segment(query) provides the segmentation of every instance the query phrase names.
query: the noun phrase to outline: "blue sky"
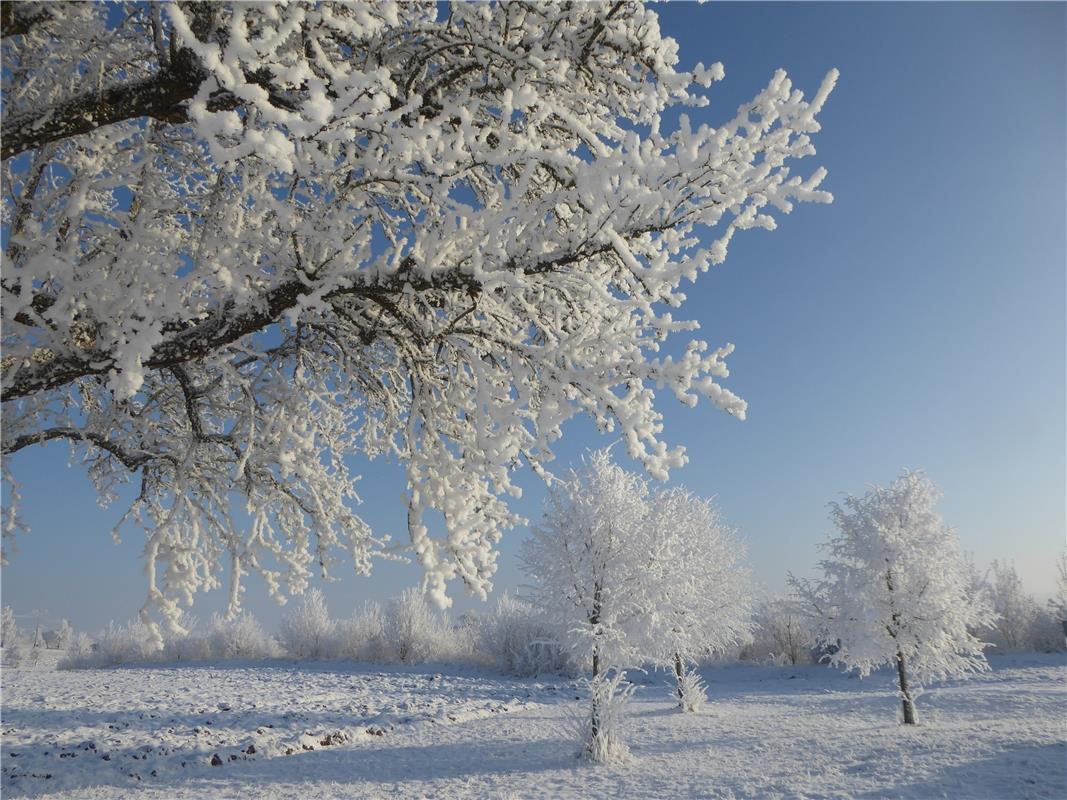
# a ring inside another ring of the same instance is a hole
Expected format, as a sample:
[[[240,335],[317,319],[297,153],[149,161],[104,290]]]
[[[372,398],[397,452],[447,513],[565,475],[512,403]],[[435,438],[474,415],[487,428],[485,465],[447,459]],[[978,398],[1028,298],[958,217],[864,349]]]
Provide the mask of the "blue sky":
[[[773,232],[751,231],[735,236],[728,261],[691,287],[685,311],[711,343],[735,342],[728,386],[749,401],[749,419],[741,423],[706,404],[690,410],[663,395],[668,440],[687,446],[691,462],[671,480],[717,498],[725,517],[747,541],[755,577],[774,591],[784,589],[786,571],[810,575],[827,531],[826,502],[889,481],[905,467],[924,468],[946,493],[939,509],[980,563],[1012,558],[1030,591],[1043,596],[1053,589],[1055,557],[1065,543],[1065,342],[1065,227],[1067,20],[1065,4],[735,4],[660,6],[663,30],[680,42],[683,65],[723,61],[727,79],[712,89],[711,106],[692,115],[717,125],[759,91],[780,66],[810,95],[831,66],[842,70],[837,88],[822,113],[817,156],[802,167],[827,166],[833,206],[802,205]],[[112,545],[108,532],[122,513],[121,501],[102,511],[82,470],[68,467],[65,445],[20,452],[10,461],[24,487],[24,516],[33,528],[3,573],[2,600],[23,614],[38,608],[88,630],[134,615],[144,594],[140,533],[128,528],[122,545]],[[325,589],[332,611],[343,615],[365,599],[384,599],[418,578],[416,568],[382,564],[372,578],[358,578],[342,563]],[[373,525],[403,535],[401,471],[378,461],[363,468],[364,517]],[[587,448],[611,443],[584,421],[570,425],[557,451],[561,468]],[[502,546],[498,588],[522,583],[515,560],[522,529],[510,532]],[[254,578],[245,604],[271,626],[280,615]],[[544,492],[536,479],[525,474],[519,511],[536,519]],[[219,592],[200,598],[194,611],[205,617],[225,601]],[[478,607],[456,587],[458,609]]]

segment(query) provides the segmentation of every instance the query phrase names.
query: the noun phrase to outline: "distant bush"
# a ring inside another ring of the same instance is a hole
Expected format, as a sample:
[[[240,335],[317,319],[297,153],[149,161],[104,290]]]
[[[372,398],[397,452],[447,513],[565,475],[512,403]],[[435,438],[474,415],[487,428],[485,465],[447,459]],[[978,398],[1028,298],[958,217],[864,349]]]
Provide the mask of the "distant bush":
[[[21,666],[26,654],[26,645],[19,637],[9,636],[4,645],[3,665],[9,667],[16,668]]]
[[[162,651],[152,648],[150,632],[141,622],[135,621],[122,625],[111,623],[93,639],[82,633],[72,633],[66,655],[56,664],[59,669],[97,668],[140,663],[160,663],[216,659],[261,659],[277,655],[277,647],[250,613],[243,613],[229,619],[221,615],[214,615],[206,633],[199,630],[196,617],[187,617],[181,620],[186,634],[167,632],[164,637],[164,645]]]
[[[164,631],[164,647],[162,653],[156,653],[151,660],[155,660],[168,662],[173,661],[204,660],[212,657],[210,644],[207,638],[197,630],[200,621],[194,616],[183,614],[179,620],[180,625],[185,629],[186,633],[178,633],[171,631]]]
[[[336,623],[334,651],[337,657],[359,661],[381,662],[389,659],[389,651],[385,639],[385,616],[379,604],[371,602],[366,604],[349,618],[340,620]]]
[[[275,648],[271,640],[251,613],[246,612],[230,618],[217,614],[213,615],[207,637],[209,657],[220,659],[263,659],[275,655]]]
[[[291,658],[317,660],[332,657],[334,648],[334,624],[329,615],[324,595],[319,589],[313,588],[304,595],[296,608],[284,616],[281,623],[280,642]]]
[[[1029,646],[1033,650],[1039,652],[1060,652],[1067,649],[1062,621],[1050,610],[1043,608],[1037,608],[1031,620],[1028,635]]]
[[[82,632],[76,632],[72,634],[70,643],[65,656],[57,664],[57,669],[67,669],[78,668],[78,665],[88,659],[93,653],[92,647],[93,647],[92,639],[86,634]]]
[[[531,605],[505,592],[500,596],[492,610],[486,615],[476,618],[472,626],[475,652],[486,656],[497,668],[506,673],[525,676],[563,671],[569,668],[567,655],[553,639],[548,628]]]
[[[117,625],[112,622],[96,637],[91,658],[95,663],[91,666],[109,666],[146,661],[157,657],[157,653],[152,647],[150,634],[146,626],[138,622],[132,622],[125,625]]]
[[[409,588],[389,602],[383,621],[383,638],[390,656],[403,663],[419,663],[436,660],[445,660],[456,654],[449,635],[450,629],[442,614],[430,606],[422,592],[414,588]]]

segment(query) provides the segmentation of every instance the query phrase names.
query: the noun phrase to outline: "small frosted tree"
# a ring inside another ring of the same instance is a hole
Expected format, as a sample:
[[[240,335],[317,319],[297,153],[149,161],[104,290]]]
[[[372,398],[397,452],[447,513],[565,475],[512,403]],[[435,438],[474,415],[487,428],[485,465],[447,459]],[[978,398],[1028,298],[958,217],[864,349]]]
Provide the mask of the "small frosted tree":
[[[752,599],[749,586],[749,572],[744,563],[745,549],[734,532],[722,522],[711,500],[699,497],[683,488],[658,491],[651,500],[646,526],[652,540],[645,580],[655,582],[646,592],[650,600],[648,617],[650,654],[655,662],[673,664],[680,707],[686,711],[696,711],[705,699],[703,686],[690,668],[700,658],[739,645],[752,636]]]
[[[819,563],[824,577],[815,583],[789,578],[801,599],[819,618],[818,641],[832,650],[829,663],[857,670],[864,676],[885,664],[896,667],[905,724],[916,724],[914,696],[923,683],[988,669],[981,642],[970,631],[991,623],[992,615],[987,605],[966,595],[966,571],[955,534],[933,509],[941,492],[923,473],[906,471],[886,488],[876,487],[862,497],[848,496],[842,505],[831,503],[831,517],[839,531],[824,546],[828,557]]]
[[[24,657],[24,643],[13,610],[10,606],[4,606],[0,615],[0,642],[4,649],[3,663],[10,667],[19,667]]]
[[[645,480],[613,464],[606,449],[586,455],[580,472],[572,470],[568,478],[549,487],[543,521],[533,529],[521,552],[521,562],[534,582],[531,596],[537,606],[546,611],[563,643],[579,662],[590,666],[595,679],[608,668],[641,659],[642,649],[632,634],[640,628],[634,624],[649,613],[647,558],[639,557],[650,538],[646,528],[648,488]]]
[[[61,650],[69,650],[75,631],[67,619],[63,619],[56,633],[55,640],[55,648]]]

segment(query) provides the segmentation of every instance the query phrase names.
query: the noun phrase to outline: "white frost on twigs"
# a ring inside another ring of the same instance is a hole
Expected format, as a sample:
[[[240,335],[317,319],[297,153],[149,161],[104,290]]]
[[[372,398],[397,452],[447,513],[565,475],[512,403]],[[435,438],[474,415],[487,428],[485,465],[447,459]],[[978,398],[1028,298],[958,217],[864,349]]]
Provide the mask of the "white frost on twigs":
[[[244,574],[257,571],[273,593],[303,590],[313,569],[325,572],[341,549],[365,572],[374,557],[394,551],[351,510],[357,499],[346,456],[394,457],[407,467],[410,550],[425,569],[425,590],[448,606],[447,583],[458,578],[478,597],[490,590],[500,532],[519,521],[503,499],[519,495],[511,475],[524,462],[542,474],[565,421],[583,412],[622,436],[630,453],[658,478],[685,462],[684,449],[664,443],[655,390],[666,389],[687,405],[702,397],[740,418],[746,403],[721,385],[730,348],[691,341],[680,359],[657,356],[666,341],[695,327],[669,313],[684,299],[679,287],[724,258],[735,229],[764,227],[796,201],[829,202],[818,168],[807,179],[791,174],[791,163],[814,152],[809,138],[836,71],[807,102],[782,71],[726,124],[663,130],[662,114],[679,106],[707,104],[701,88],[723,77],[722,66],[676,71],[677,44],[660,34],[656,13],[640,4],[454,4],[442,16],[434,3],[167,3],[165,15],[131,4],[117,22],[108,4],[56,4],[24,33],[4,38],[5,268],[2,282],[4,453],[56,438],[75,443],[105,501],[118,483],[140,472],[141,491],[128,515],[146,528],[150,610],[177,626],[179,603],[219,583],[227,559],[235,612]],[[251,522],[233,512],[236,492]]]

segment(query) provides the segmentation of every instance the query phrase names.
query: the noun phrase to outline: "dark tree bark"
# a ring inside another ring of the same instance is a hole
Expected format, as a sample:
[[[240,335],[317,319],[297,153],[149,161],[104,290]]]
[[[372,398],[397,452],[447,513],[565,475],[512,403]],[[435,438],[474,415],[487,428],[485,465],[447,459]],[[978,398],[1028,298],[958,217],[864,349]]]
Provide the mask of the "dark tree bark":
[[[26,2],[14,2],[10,0],[6,0],[0,4],[0,33],[4,37],[25,34],[35,25],[51,18],[52,13],[45,4]]]
[[[597,695],[595,690],[591,698],[591,737],[595,740],[600,730],[600,709]],[[593,609],[589,619],[590,624],[595,627],[600,624],[601,604],[601,586],[596,582],[594,589]],[[601,662],[599,646],[594,637],[594,643],[592,655],[592,678],[594,685],[601,674]]]
[[[108,87],[102,91],[83,94],[46,109],[33,109],[20,115],[6,117],[3,122],[0,155],[5,159],[48,144],[92,131],[103,126],[132,119],[148,117],[174,122],[186,121],[186,110],[181,104],[196,95],[204,76],[198,69],[164,70],[152,77],[132,83]]]
[[[891,624],[887,625],[887,630],[890,636],[897,644],[897,652],[896,659],[898,678],[902,699],[904,724],[916,724],[915,704],[909,689],[905,658],[903,651],[899,644],[899,636],[901,621],[899,612],[893,611],[891,619]],[[892,608],[892,599],[895,588],[891,569],[886,570],[886,583],[890,598],[890,604]]]
[[[684,699],[682,682],[684,674],[684,668],[680,653],[675,653],[674,658],[674,667],[677,684],[677,693],[680,701]]]
[[[899,684],[902,698],[903,712],[903,720],[904,724],[916,725],[916,713],[914,701],[911,695],[909,687],[905,659],[903,652],[899,648],[896,659]]]

